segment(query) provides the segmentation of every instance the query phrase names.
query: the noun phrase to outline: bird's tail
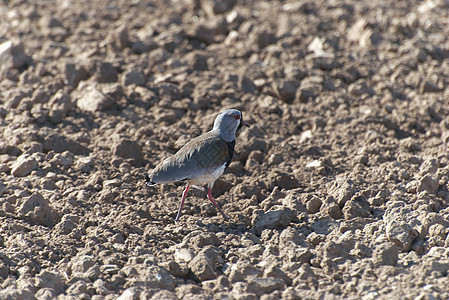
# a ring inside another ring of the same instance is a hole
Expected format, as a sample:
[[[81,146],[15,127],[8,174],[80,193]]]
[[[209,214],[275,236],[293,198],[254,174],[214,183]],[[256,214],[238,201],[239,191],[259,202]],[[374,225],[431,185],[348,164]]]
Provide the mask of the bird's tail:
[[[145,178],[145,181],[148,186],[153,186],[157,184],[157,183],[152,180],[152,178],[149,178],[151,177],[147,174]]]

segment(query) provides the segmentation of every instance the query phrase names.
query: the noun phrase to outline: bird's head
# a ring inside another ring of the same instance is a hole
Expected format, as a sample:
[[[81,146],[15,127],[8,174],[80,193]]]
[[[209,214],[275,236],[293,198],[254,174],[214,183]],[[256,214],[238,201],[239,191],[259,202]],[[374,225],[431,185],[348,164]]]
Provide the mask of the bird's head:
[[[216,117],[213,130],[218,129],[220,132],[220,134],[225,141],[231,141],[235,139],[235,133],[241,126],[250,127],[248,123],[243,120],[243,114],[238,110],[234,109],[230,109],[222,112]]]

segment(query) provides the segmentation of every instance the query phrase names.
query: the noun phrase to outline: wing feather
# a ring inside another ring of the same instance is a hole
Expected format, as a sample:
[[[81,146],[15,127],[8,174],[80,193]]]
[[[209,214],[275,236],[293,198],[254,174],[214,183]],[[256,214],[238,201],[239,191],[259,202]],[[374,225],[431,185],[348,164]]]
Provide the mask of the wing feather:
[[[154,183],[166,183],[184,180],[194,180],[211,174],[224,164],[228,165],[232,157],[232,152],[229,145],[223,140],[219,136],[217,132],[212,131],[193,139],[172,156],[166,159],[155,168],[149,176],[150,181]]]

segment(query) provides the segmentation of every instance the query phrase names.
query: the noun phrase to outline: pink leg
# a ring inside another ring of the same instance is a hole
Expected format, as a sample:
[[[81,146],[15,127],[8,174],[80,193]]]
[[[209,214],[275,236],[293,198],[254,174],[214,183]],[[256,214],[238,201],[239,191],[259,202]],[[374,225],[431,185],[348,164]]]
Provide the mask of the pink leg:
[[[225,220],[229,220],[230,219],[222,210],[215,201],[212,196],[212,189],[209,185],[208,192],[208,197],[215,206],[217,209],[222,215]]]
[[[179,220],[181,215],[181,211],[184,204],[185,200],[187,196],[187,192],[188,192],[190,185],[189,187],[189,183],[184,190],[182,194],[182,198],[178,212],[177,216],[175,220],[176,224]]]

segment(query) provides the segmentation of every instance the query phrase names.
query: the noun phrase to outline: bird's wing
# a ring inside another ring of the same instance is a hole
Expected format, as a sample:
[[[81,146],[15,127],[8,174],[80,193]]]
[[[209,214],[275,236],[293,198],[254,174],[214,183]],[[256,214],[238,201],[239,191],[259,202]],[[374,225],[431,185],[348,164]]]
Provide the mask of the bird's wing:
[[[221,139],[216,132],[211,131],[194,139],[189,142],[174,155],[166,159],[155,168],[149,176],[150,181],[154,184],[160,183],[162,184],[182,180],[194,180],[198,178],[210,175],[219,168],[229,164],[232,157],[232,152],[229,147],[233,149],[234,143],[228,143]]]

